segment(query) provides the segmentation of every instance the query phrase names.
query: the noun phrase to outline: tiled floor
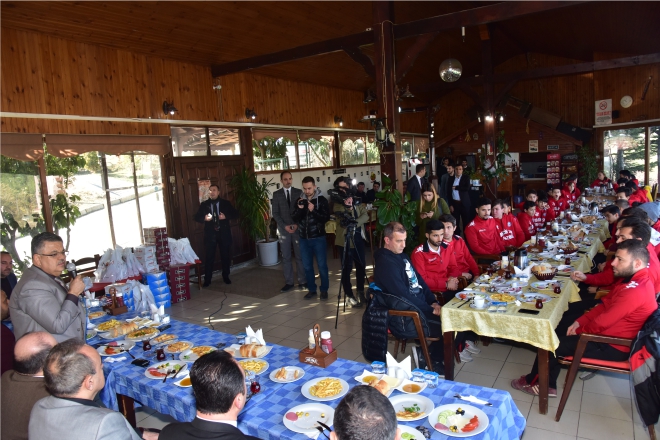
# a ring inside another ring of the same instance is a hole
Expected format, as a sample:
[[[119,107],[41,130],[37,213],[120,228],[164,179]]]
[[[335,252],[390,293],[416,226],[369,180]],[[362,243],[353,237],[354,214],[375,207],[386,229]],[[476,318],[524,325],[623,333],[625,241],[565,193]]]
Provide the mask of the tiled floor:
[[[581,439],[604,440],[637,440],[649,438],[646,428],[642,425],[631,398],[629,376],[601,373],[585,383],[577,379],[560,422],[554,420],[559,398],[550,398],[548,415],[538,414],[538,398],[510,388],[511,380],[529,372],[535,357],[535,350],[526,347],[494,343],[487,347],[480,346],[482,352],[474,357],[473,362],[456,365],[456,381],[492,387],[510,392],[519,409],[527,419],[527,427],[523,436],[523,440],[577,440]],[[316,322],[321,322],[324,329],[332,330],[332,339],[341,357],[366,363],[361,353],[361,318],[363,310],[347,308],[346,312],[340,311],[338,329],[333,331],[339,285],[339,260],[333,260],[329,254],[330,282],[330,301],[303,300],[305,292],[297,290],[277,295],[267,301],[241,296],[241,286],[234,284],[228,286],[215,279],[210,288],[201,291],[192,286],[192,300],[172,306],[170,313],[174,319],[207,326],[211,323],[216,330],[229,333],[239,333],[249,324],[254,328],[263,328],[268,342],[299,348],[306,344],[309,329]],[[137,414],[138,426],[159,428],[173,421],[171,417],[160,414],[148,408],[141,408]],[[368,274],[371,274],[371,257],[367,250]],[[563,385],[566,372],[564,368],[558,382]],[[263,287],[279,291],[280,285]],[[233,271],[250,271],[250,266]],[[278,265],[271,270],[282,270]],[[558,389],[560,397],[563,389]]]

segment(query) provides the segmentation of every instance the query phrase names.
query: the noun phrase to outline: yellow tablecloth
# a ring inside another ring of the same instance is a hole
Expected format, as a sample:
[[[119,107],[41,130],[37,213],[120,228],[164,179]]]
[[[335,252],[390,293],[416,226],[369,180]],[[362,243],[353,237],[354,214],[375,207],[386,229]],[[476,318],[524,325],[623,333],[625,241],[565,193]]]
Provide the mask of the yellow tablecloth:
[[[441,318],[443,332],[452,331],[473,331],[479,335],[509,339],[528,344],[554,353],[559,344],[559,340],[554,330],[561,319],[563,314],[568,308],[568,303],[580,300],[579,291],[577,285],[567,277],[561,277],[564,287],[561,294],[554,294],[550,289],[539,292],[552,296],[552,300],[546,303],[538,315],[533,315],[518,313],[520,309],[536,310],[534,303],[522,303],[521,308],[514,304],[507,306],[507,312],[503,313],[472,309],[469,304],[456,308],[464,302],[457,300],[453,300],[442,307]],[[531,277],[531,282],[537,281],[535,277]],[[529,286],[522,291],[529,292]]]

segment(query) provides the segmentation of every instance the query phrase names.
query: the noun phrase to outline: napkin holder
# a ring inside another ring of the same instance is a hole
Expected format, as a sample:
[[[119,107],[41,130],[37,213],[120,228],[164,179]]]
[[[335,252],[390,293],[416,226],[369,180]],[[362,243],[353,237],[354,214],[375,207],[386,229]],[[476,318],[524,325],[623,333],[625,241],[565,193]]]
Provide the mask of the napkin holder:
[[[315,324],[313,328],[313,333],[315,341],[315,349],[304,348],[299,353],[299,360],[304,363],[325,368],[332,364],[338,357],[336,348],[329,353],[324,352],[321,347],[320,334],[321,333],[319,324]]]
[[[107,311],[111,315],[116,316],[128,312],[128,309],[126,305],[119,306],[116,295],[117,293],[116,288],[111,287],[108,292],[110,296],[110,302],[106,305],[103,306],[103,309]]]

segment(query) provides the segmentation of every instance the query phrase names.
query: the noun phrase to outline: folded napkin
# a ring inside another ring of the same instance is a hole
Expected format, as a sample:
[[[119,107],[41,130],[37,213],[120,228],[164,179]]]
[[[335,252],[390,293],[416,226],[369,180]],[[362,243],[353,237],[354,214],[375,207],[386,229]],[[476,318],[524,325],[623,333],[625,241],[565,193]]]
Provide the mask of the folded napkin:
[[[477,397],[471,395],[467,396],[461,395],[461,400],[470,401],[470,402],[484,405],[490,403],[487,401],[483,400],[476,398]]]
[[[653,245],[654,246],[658,246],[656,245],[660,244],[660,232],[656,231],[655,229],[651,228],[651,237],[650,241]]]
[[[159,316],[163,316],[165,313],[164,309],[164,305],[160,305],[158,309],[158,314]]]
[[[104,362],[111,363],[124,361],[128,358],[125,356],[121,356],[123,357],[114,358],[116,357],[107,357]]]
[[[531,277],[531,270],[532,266],[531,265],[529,266],[523,270],[520,269],[516,266],[514,266],[515,275],[520,277],[521,276]]]
[[[575,222],[578,222],[579,221],[579,217],[577,215],[573,214],[571,214],[571,220]]]
[[[245,344],[254,343],[265,346],[266,345],[262,329],[257,330],[256,333],[249,325],[246,329]]]
[[[412,376],[411,360],[410,356],[407,357],[400,362],[397,362],[388,352],[386,356],[388,376],[393,377],[399,379],[410,379]]]

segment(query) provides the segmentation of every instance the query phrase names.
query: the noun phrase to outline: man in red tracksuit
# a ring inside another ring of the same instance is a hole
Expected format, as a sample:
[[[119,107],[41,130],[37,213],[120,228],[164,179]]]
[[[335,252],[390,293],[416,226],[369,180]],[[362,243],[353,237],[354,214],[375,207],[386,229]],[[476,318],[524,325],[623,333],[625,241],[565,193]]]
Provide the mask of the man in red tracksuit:
[[[552,222],[555,217],[553,209],[549,207],[547,195],[543,192],[541,192],[538,197],[536,211],[533,220],[537,230],[545,230],[547,222]]]
[[[535,190],[531,190],[527,193],[526,198],[526,200],[524,200],[520,203],[519,203],[514,207],[517,209],[522,210],[524,205],[525,201],[531,201],[535,203],[536,203],[538,196],[537,191]]]
[[[555,218],[559,218],[561,213],[569,209],[569,204],[567,200],[562,197],[562,192],[560,186],[554,186],[551,192],[551,196],[548,202],[549,206],[554,210]]]
[[[635,202],[644,203],[648,203],[648,199],[646,191],[637,187],[637,185],[633,181],[629,181],[626,183],[626,187],[630,188],[632,192],[628,200],[631,205]]]
[[[581,193],[577,186],[577,175],[571,175],[565,185],[562,191],[563,197],[569,201],[575,203],[579,198]]]
[[[614,275],[621,280],[608,295],[602,298],[602,302],[586,314],[581,310],[565,313],[556,329],[559,345],[554,354],[548,354],[549,368],[549,397],[557,397],[557,381],[561,368],[555,356],[565,357],[574,355],[581,333],[588,333],[606,336],[633,339],[649,317],[658,307],[654,290],[649,279],[649,269],[647,269],[649,254],[642,242],[638,240],[627,240],[620,243],[612,264]],[[614,361],[624,361],[629,358],[630,347],[602,343],[588,342],[583,357]],[[530,374],[514,380],[510,383],[513,388],[532,395],[539,395],[538,376],[538,357]]]
[[[477,202],[476,211],[477,215],[471,223],[465,228],[464,235],[471,250],[476,254],[501,254],[505,249],[501,236],[501,229],[499,223],[490,216],[492,203],[490,199],[486,198],[482,198]]]
[[[611,237],[602,243],[606,250],[610,248],[610,246],[616,242],[616,236],[617,224],[621,213],[619,208],[615,205],[609,205],[602,209],[601,212],[605,217],[608,222]]]
[[[492,210],[493,218],[500,223],[501,236],[505,246],[521,247],[525,240],[525,235],[517,218],[510,212],[511,208],[508,200],[504,199],[505,200],[495,200]]]
[[[523,206],[523,210],[519,212],[517,217],[525,237],[525,241],[530,240],[533,235],[536,235],[537,230],[534,224],[533,220],[536,210],[536,204],[530,201],[526,201]]]
[[[452,215],[446,214],[442,214],[439,219],[444,224],[444,241],[448,246],[448,250],[453,254],[458,270],[462,276],[466,277],[468,280],[479,275],[480,271],[465,242],[461,237],[453,234],[456,228],[456,220]]]
[[[455,260],[453,253],[449,251],[448,246],[444,241],[444,224],[438,220],[430,220],[426,226],[426,233],[427,241],[414,249],[411,255],[411,261],[415,269],[432,291],[439,292],[456,291],[458,287],[458,281],[457,277],[461,275]]]

